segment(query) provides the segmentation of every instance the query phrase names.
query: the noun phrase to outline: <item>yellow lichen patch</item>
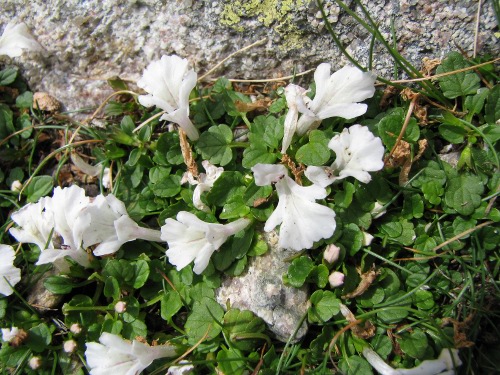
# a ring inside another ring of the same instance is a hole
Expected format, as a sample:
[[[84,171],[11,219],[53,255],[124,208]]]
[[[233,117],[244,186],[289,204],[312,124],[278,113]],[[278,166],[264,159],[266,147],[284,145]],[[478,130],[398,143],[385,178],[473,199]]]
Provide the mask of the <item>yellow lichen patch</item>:
[[[302,33],[293,21],[293,12],[300,9],[304,9],[309,4],[311,0],[263,0],[265,1],[251,0],[241,1],[233,1],[225,5],[220,17],[220,22],[222,25],[229,26],[238,31],[242,31],[245,29],[240,24],[242,18],[255,18],[266,27],[271,27],[283,38],[283,42],[280,48],[286,50],[302,47]]]

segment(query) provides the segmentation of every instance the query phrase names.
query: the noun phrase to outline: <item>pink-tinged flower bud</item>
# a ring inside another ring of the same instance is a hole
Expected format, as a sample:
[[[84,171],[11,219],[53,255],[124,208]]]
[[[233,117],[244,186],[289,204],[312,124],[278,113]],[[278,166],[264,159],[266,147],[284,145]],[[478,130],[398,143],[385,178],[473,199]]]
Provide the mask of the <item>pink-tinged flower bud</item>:
[[[329,280],[330,286],[333,288],[343,285],[345,276],[343,273],[336,271],[335,271],[331,273],[328,280]]]
[[[126,302],[122,301],[120,301],[116,303],[114,308],[117,313],[124,313],[126,310]]]
[[[63,345],[63,350],[67,353],[72,353],[76,350],[77,346],[77,343],[73,340],[67,340],[69,341],[65,341]]]
[[[70,332],[76,335],[80,334],[82,330],[82,327],[77,323],[73,323],[70,327]]]
[[[39,356],[35,356],[31,358],[29,362],[29,366],[32,370],[36,370],[40,368],[42,363],[42,361],[40,357]]]
[[[333,244],[329,244],[326,248],[324,252],[324,260],[330,264],[332,264],[338,260],[340,253],[340,248]]]

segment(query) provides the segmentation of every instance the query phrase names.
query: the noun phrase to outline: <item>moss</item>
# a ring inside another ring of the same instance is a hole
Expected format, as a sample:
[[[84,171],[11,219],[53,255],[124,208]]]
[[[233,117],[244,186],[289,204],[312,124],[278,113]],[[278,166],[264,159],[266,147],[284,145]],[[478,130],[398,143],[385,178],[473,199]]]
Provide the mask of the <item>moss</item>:
[[[245,30],[241,23],[242,18],[255,18],[266,27],[270,27],[283,38],[283,42],[280,48],[284,50],[288,50],[302,47],[302,33],[293,21],[293,13],[300,10],[304,10],[312,0],[238,0],[228,2],[224,7],[220,17],[220,23],[241,32]]]

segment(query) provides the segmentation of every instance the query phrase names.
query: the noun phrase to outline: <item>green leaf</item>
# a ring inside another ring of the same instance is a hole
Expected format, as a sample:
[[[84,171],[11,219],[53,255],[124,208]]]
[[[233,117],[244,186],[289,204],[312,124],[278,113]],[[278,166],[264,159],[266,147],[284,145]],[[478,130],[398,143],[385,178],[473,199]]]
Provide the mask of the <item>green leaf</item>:
[[[208,204],[223,207],[232,196],[238,195],[243,195],[244,188],[243,177],[241,173],[233,171],[229,171],[227,172],[223,172],[220,176],[215,182],[211,190],[206,195],[206,199]]]
[[[385,323],[390,324],[398,323],[409,315],[408,310],[399,307],[408,307],[411,305],[412,301],[411,297],[402,297],[405,295],[405,291],[400,291],[388,297],[384,302],[384,306],[381,311],[376,314],[378,318]],[[393,305],[388,303],[395,300],[399,301]],[[375,308],[378,306],[374,306]]]
[[[328,283],[329,271],[327,267],[323,264],[319,264],[313,269],[309,275],[308,280],[309,281],[314,283],[320,288],[324,288],[327,284]]]
[[[0,319],[2,319],[5,317],[8,305],[7,300],[7,298],[1,298],[0,301]]]
[[[481,203],[481,194],[483,193],[484,187],[481,179],[475,175],[461,175],[450,180],[445,193],[445,203],[462,215],[471,215],[477,207],[479,207]]]
[[[296,155],[296,160],[306,165],[310,165],[319,166],[326,164],[329,159],[330,159],[331,155],[330,149],[328,147],[328,143],[329,141],[322,131],[318,130],[312,130],[309,135],[309,142],[298,149]]]
[[[487,122],[491,124],[495,124],[500,118],[500,85],[497,84],[490,90],[485,108],[485,118]]]
[[[243,158],[242,163],[243,167],[248,169],[259,163],[266,164],[273,164],[277,158],[276,154],[269,152],[268,148],[261,144],[257,144],[251,143],[250,147],[246,148],[243,153]]]
[[[188,336],[188,341],[190,345],[195,345],[208,331],[207,339],[209,340],[215,338],[221,331],[221,324],[224,312],[220,305],[213,299],[208,297],[207,297],[203,297],[201,300],[195,301],[191,313],[188,317],[185,326],[186,333]]]
[[[352,202],[355,190],[355,185],[350,182],[344,180],[343,183],[343,190],[338,191],[335,195],[334,202],[335,200],[335,205],[342,208],[348,208],[349,206]]]
[[[29,91],[27,91],[17,97],[16,100],[16,106],[21,109],[30,109],[33,103],[33,93]]]
[[[268,185],[264,186],[257,186],[253,180],[247,187],[243,196],[243,200],[244,200],[246,205],[253,206],[255,202],[260,200],[267,199],[271,195],[273,190],[272,186]]]
[[[13,120],[13,114],[9,107],[6,105],[2,103],[0,103],[0,139],[3,139],[15,132],[15,130]]]
[[[444,189],[441,184],[437,181],[432,180],[424,183],[421,188],[425,198],[428,202],[434,205],[438,205],[441,201],[441,197],[442,197],[444,193]]]
[[[8,69],[1,70],[0,73],[0,86],[5,86],[9,85],[14,82],[17,76],[18,70],[17,68],[6,68]]]
[[[311,323],[323,323],[328,321],[335,315],[339,313],[340,309],[340,300],[336,297],[334,293],[330,291],[318,290],[312,294],[310,298],[311,306],[308,312],[308,318]]]
[[[104,291],[103,291],[105,296],[109,298],[111,298],[115,301],[119,299],[121,292],[120,286],[116,278],[112,276],[108,276],[105,280]]]
[[[287,275],[289,284],[297,288],[302,286],[305,282],[310,273],[314,268],[314,263],[309,257],[305,256],[301,256],[301,257],[294,259],[288,269]]]
[[[48,347],[52,341],[52,333],[46,323],[41,323],[36,326],[32,327],[28,332],[28,337],[26,341],[26,345],[35,352],[40,353],[44,351]]]
[[[232,160],[233,154],[230,145],[233,138],[233,134],[230,128],[226,125],[211,126],[209,129],[201,134],[197,144],[197,148],[201,153],[203,158],[208,160],[213,164],[218,164],[222,166],[226,165]]]
[[[435,306],[434,297],[432,293],[432,292],[425,290],[417,290],[413,296],[414,302],[414,303],[419,309],[424,310],[428,310]]]
[[[392,149],[402,129],[406,114],[403,108],[397,108],[383,118],[380,121],[377,126],[379,135],[387,149]],[[416,119],[412,117],[409,121],[403,137],[402,139],[409,143],[416,143],[420,137],[420,131]]]
[[[27,187],[24,192],[27,196],[27,201],[31,203],[36,202],[42,197],[45,196],[51,192],[53,188],[53,180],[51,176],[35,176]]]
[[[268,116],[266,119],[266,125],[263,137],[264,142],[270,147],[276,149],[278,148],[278,146],[282,139],[284,134],[284,117],[281,117],[278,119],[272,116]]]
[[[285,109],[287,107],[286,100],[285,98],[281,97],[277,99],[269,106],[269,108],[268,109],[270,113],[278,113]]]
[[[62,276],[51,276],[44,280],[44,285],[48,291],[54,294],[67,294],[71,292],[74,286],[73,282],[69,278]]]
[[[242,354],[240,350],[233,348],[225,349],[227,348],[223,348],[217,353],[218,369],[217,373],[225,374],[238,375],[242,375],[247,373],[246,363],[248,359]]]
[[[181,189],[181,177],[174,175],[170,175],[165,178],[161,179],[156,183],[151,185],[151,188],[154,194],[158,197],[164,198],[177,196]]]
[[[421,195],[417,194],[407,194],[404,201],[403,205],[402,216],[406,219],[419,218],[423,217],[424,207],[423,201]]]
[[[427,349],[428,345],[428,340],[426,335],[421,329],[415,328],[412,333],[403,333],[397,341],[400,346],[402,351],[406,354],[414,358],[419,359],[423,359]]]
[[[480,88],[477,92],[477,94],[472,96],[467,96],[465,100],[464,107],[469,111],[469,115],[479,114],[482,111],[486,98],[489,94],[489,89],[485,88]]]
[[[480,77],[474,72],[470,70],[468,71],[456,73],[439,78],[439,83],[444,95],[448,98],[452,99],[461,96],[471,95],[476,93],[480,86]],[[443,73],[456,71],[471,66],[459,52],[451,52],[442,62],[435,72],[439,75]]]
[[[132,265],[134,268],[134,277],[132,281],[131,286],[136,289],[140,288],[144,285],[148,278],[150,272],[148,263],[144,260],[138,260],[134,262],[133,261]]]
[[[447,124],[443,124],[439,126],[439,132],[442,137],[449,142],[455,144],[459,144],[463,142],[467,132],[463,127],[454,125]]]
[[[141,320],[140,319],[136,319],[129,323],[125,323],[123,327],[122,335],[125,339],[132,340],[136,339],[138,336],[141,337],[147,337],[147,327],[145,323]]]
[[[219,217],[222,219],[230,219],[244,217],[250,212],[250,208],[246,204],[242,195],[233,195],[227,202],[223,207],[223,209]]]
[[[339,362],[339,367],[344,375],[373,375],[372,369],[369,363],[364,359],[359,356],[355,355],[347,358],[343,357]]]
[[[165,320],[170,321],[171,319],[180,309],[183,306],[181,298],[178,292],[172,290],[165,293],[162,298],[161,303],[161,317]]]
[[[364,237],[363,233],[357,225],[353,223],[348,223],[350,224],[345,225],[342,231],[342,235],[339,241],[347,250],[348,254],[352,256],[358,252],[362,248]]]
[[[135,267],[126,260],[124,258],[119,260],[110,260],[105,266],[103,270],[103,276],[113,276],[117,280],[120,285],[126,284],[130,286],[133,282],[135,275]]]
[[[415,236],[414,228],[413,223],[406,220],[400,220],[398,221],[388,222],[381,225],[380,228],[382,234],[387,235],[390,240],[401,244],[405,246],[409,246],[413,243]]]
[[[255,338],[255,334],[258,334],[264,332],[266,327],[264,321],[260,318],[255,316],[254,313],[248,310],[230,309],[224,316],[223,329],[229,337],[230,340],[237,349],[242,350],[252,350],[256,342],[256,341],[251,338]]]

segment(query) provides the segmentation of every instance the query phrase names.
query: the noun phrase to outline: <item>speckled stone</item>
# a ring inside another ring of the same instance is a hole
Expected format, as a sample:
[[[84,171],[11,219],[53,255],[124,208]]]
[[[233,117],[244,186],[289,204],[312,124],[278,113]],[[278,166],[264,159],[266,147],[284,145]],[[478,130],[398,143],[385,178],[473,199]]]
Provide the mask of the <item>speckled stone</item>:
[[[263,256],[252,258],[245,273],[238,277],[230,277],[226,279],[216,293],[217,301],[225,308],[228,301],[232,307],[244,310],[249,310],[264,320],[269,328],[279,340],[286,342],[294,332],[309,307],[307,287],[299,289],[283,285],[282,275],[287,271],[289,264],[285,259],[297,253],[291,251],[287,251],[278,247],[278,234],[273,231],[268,233],[263,233],[263,237],[269,246],[269,251]],[[307,332],[307,326],[305,321],[295,336],[294,342],[300,340]]]
[[[267,42],[229,60],[211,78],[224,74],[230,78],[260,79],[284,76],[316,67],[320,62],[330,62],[336,70],[347,62],[333,42],[313,0],[270,0],[265,2],[254,0],[106,0],[2,0],[0,16],[0,26],[2,30],[8,21],[25,22],[46,51],[42,54],[26,54],[11,61],[6,57],[0,57],[0,65],[13,63],[21,67],[33,90],[47,92],[60,100],[68,110],[97,107],[111,91],[105,79],[116,76],[136,82],[149,62],[165,54],[175,53],[190,60],[201,75],[231,53],[260,39],[267,38]],[[393,19],[398,51],[418,67],[423,57],[440,58],[458,46],[471,55],[474,48],[475,22],[480,4],[477,51],[495,56],[499,54],[500,44],[495,36],[496,19],[491,1],[452,0],[448,1],[408,0],[363,0],[375,22],[379,24],[383,35],[390,39]],[[356,21],[331,0],[323,0],[329,21],[349,52],[363,64],[367,64],[371,37]],[[384,78],[393,78],[394,62],[377,42],[374,50],[373,69]],[[357,9],[352,0],[345,0],[352,9]],[[312,78],[306,77],[305,84],[310,82]]]

